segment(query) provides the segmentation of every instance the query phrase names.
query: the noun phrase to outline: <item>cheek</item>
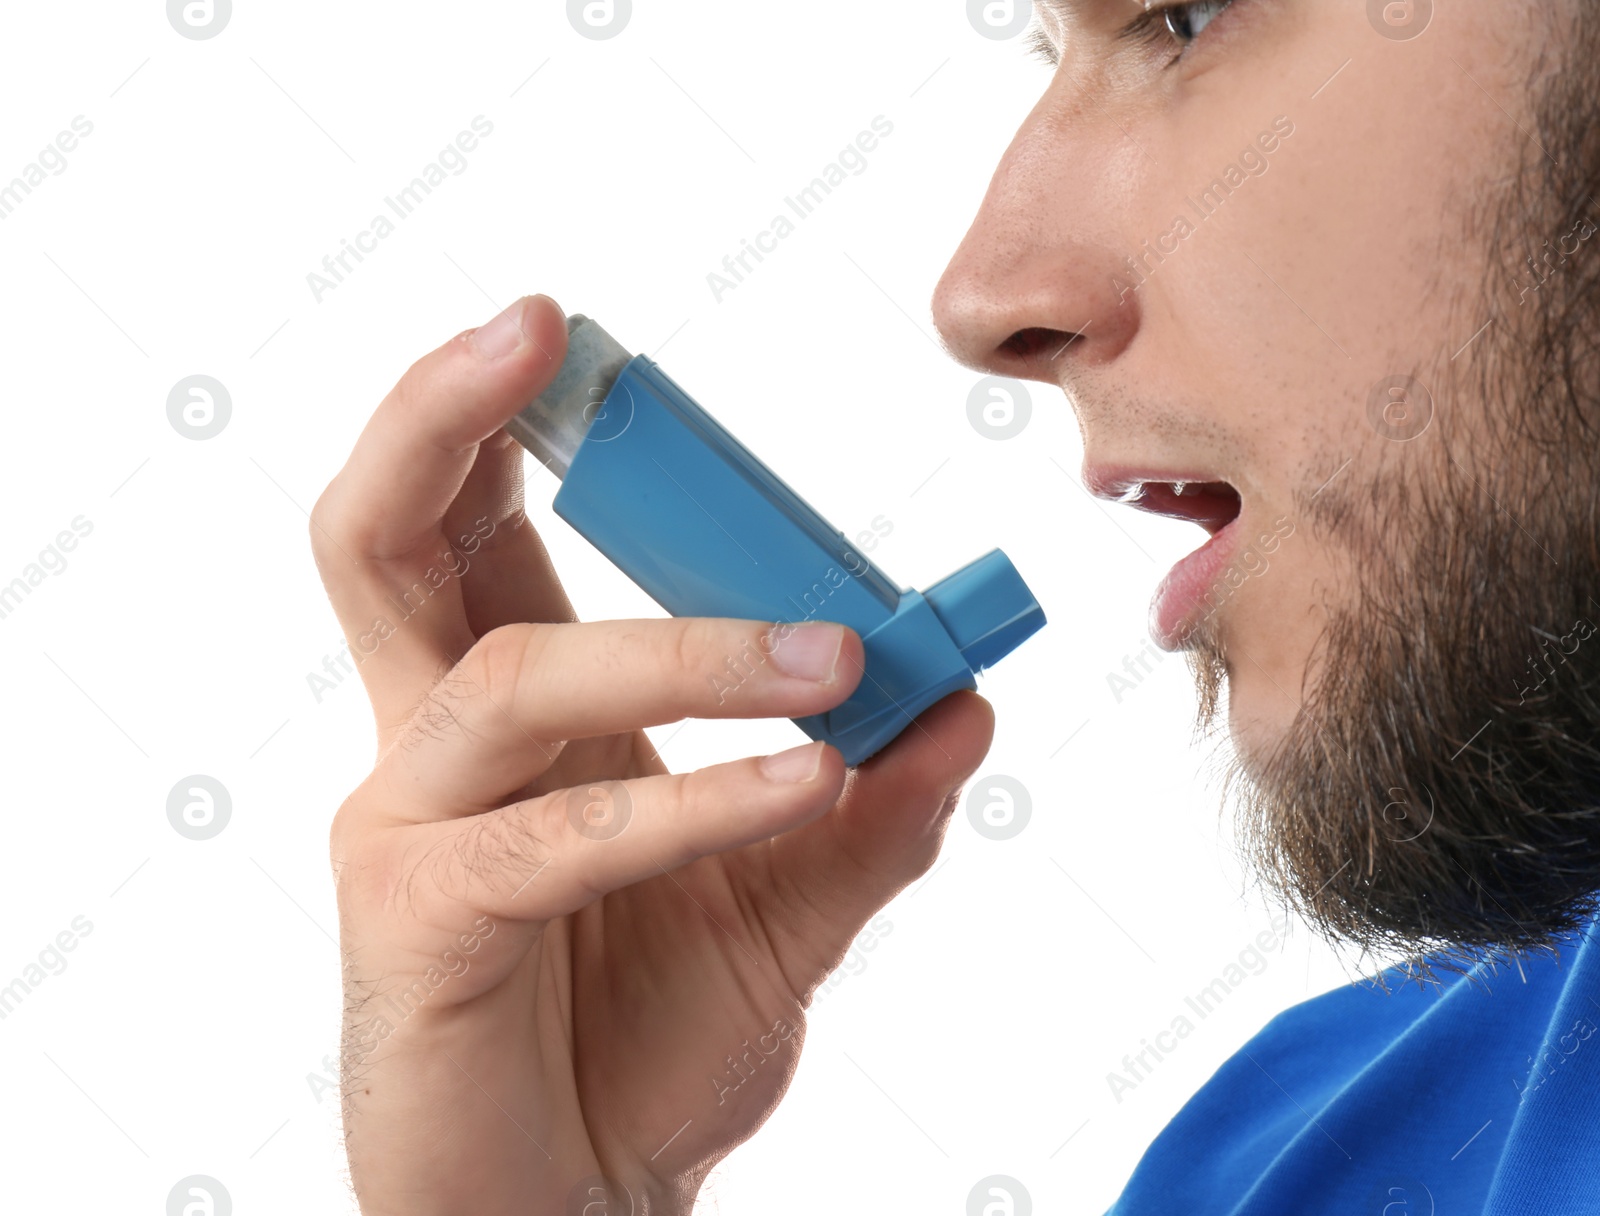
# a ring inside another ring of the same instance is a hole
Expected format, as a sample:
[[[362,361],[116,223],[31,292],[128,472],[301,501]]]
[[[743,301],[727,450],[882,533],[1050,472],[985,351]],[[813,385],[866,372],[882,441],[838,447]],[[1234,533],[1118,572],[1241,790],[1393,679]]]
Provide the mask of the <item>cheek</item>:
[[[1424,36],[1403,43],[1375,35],[1363,4],[1274,8],[1228,49],[1231,72],[1204,75],[1173,115],[1155,152],[1162,168],[1150,188],[1160,216],[1179,210],[1195,219],[1197,231],[1151,285],[1147,324],[1155,329],[1171,316],[1161,346],[1182,353],[1190,386],[1202,386],[1224,424],[1249,424],[1267,461],[1310,464],[1319,450],[1333,457],[1323,475],[1374,438],[1368,419],[1370,393],[1385,377],[1414,372],[1430,387],[1441,387],[1450,358],[1485,320],[1476,298],[1484,276],[1484,243],[1467,231],[1467,207],[1510,163],[1521,135],[1499,106],[1521,117],[1523,90],[1510,88],[1494,10],[1438,13]],[[1279,114],[1294,122],[1259,177],[1246,177],[1208,218],[1197,217],[1192,201]],[[1494,98],[1463,73],[1459,62]]]
[[[1349,606],[1355,562],[1373,560],[1371,546],[1324,536],[1295,514],[1294,503],[1341,470],[1350,490],[1414,452],[1379,433],[1371,419],[1373,391],[1390,376],[1413,372],[1443,398],[1449,359],[1484,321],[1478,301],[1486,251],[1468,234],[1464,209],[1511,160],[1516,128],[1455,63],[1462,64],[1513,113],[1521,113],[1495,56],[1494,11],[1439,15],[1425,37],[1403,44],[1376,38],[1359,6],[1305,6],[1293,20],[1320,28],[1275,38],[1270,50],[1279,71],[1220,78],[1178,120],[1169,188],[1193,192],[1242,148],[1236,132],[1254,132],[1284,112],[1296,123],[1261,177],[1248,179],[1199,229],[1152,287],[1147,327],[1166,326],[1163,348],[1182,368],[1182,389],[1207,403],[1207,414],[1246,445],[1262,509],[1255,522],[1290,514],[1296,524],[1263,571],[1242,585],[1227,610],[1230,729],[1243,755],[1266,756],[1298,712],[1305,689],[1318,687],[1314,653],[1333,609]],[[1282,82],[1313,81],[1290,101]],[[1308,94],[1350,60],[1314,100]],[[1240,54],[1255,61],[1265,51],[1241,46]]]

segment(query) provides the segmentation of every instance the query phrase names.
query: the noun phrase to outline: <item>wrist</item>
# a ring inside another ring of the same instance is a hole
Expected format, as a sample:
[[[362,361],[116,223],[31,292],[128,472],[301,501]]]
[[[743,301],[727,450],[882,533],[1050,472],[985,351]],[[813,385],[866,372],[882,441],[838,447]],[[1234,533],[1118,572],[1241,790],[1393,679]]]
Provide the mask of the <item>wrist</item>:
[[[613,1151],[615,1135],[602,1114],[597,1120],[579,1104],[563,1044],[547,1069],[540,1046],[517,1034],[485,1032],[482,1012],[457,1009],[421,1010],[392,1025],[357,1012],[347,1020],[341,1075],[346,1150],[352,1184],[364,1216],[445,1216],[583,1212],[587,1216],[690,1216],[709,1165],[690,1177],[661,1179],[643,1162]]]

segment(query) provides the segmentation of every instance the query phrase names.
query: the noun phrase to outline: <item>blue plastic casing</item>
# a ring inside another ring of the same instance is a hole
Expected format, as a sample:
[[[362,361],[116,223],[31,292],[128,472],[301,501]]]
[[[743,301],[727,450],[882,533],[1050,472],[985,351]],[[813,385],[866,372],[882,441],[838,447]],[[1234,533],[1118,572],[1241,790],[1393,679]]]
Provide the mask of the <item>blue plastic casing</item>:
[[[975,673],[999,660],[1046,623],[1043,611],[1005,554],[997,548],[923,592],[899,588],[644,355],[627,362],[584,435],[552,507],[671,614],[799,623],[817,619],[843,623],[862,636],[865,671],[852,697],[825,713],[793,720],[808,736],[837,746],[848,765],[858,764],[892,741],[920,712],[956,689],[976,689]],[[708,676],[725,696],[771,653],[729,655],[725,668]]]

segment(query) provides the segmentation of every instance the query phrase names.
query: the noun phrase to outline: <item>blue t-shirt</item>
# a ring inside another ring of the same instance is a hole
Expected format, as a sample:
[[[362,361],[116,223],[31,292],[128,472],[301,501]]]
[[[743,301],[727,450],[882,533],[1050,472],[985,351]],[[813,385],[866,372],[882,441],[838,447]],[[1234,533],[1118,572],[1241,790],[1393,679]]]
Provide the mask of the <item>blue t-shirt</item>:
[[[1441,987],[1422,988],[1390,969],[1388,994],[1368,984],[1346,986],[1300,1004],[1277,1016],[1217,1071],[1152,1142],[1110,1216],[1600,1216],[1600,937],[1600,919],[1561,939],[1558,958],[1543,954],[1496,966],[1481,962],[1465,975],[1442,975]]]

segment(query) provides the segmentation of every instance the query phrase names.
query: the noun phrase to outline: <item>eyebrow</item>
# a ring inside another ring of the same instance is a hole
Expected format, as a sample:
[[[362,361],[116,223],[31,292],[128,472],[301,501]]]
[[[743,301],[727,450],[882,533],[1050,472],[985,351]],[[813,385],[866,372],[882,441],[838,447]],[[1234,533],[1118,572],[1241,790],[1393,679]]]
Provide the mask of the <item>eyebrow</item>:
[[[1035,7],[1049,9],[1060,15],[1093,6],[1098,0],[1033,0]],[[1126,5],[1146,10],[1154,5],[1155,0],[1124,0]]]
[[[1082,10],[1090,6],[1089,0],[1033,0],[1035,10],[1049,10],[1062,24],[1071,24],[1070,18],[1081,14]],[[1125,0],[1126,7],[1147,11],[1154,6],[1156,0]]]
[[[1027,33],[1026,44],[1030,53],[1053,65],[1059,64],[1059,56],[1047,32],[1039,22],[1041,12],[1049,12],[1061,25],[1069,27],[1074,24],[1073,17],[1082,18],[1082,10],[1093,0],[1033,0],[1035,19],[1033,26]],[[1156,0],[1125,0],[1126,7],[1136,9],[1142,14],[1148,14],[1151,9],[1158,7]]]
[[[1048,35],[1042,27],[1036,24],[1028,32],[1026,38],[1026,47],[1029,54],[1052,66],[1059,65],[1059,55]]]
[[[1029,53],[1053,66],[1059,64],[1059,56],[1047,32],[1040,22],[1041,11],[1049,11],[1059,23],[1066,24],[1066,14],[1070,5],[1068,0],[1034,0],[1035,16],[1026,36],[1026,46]]]

